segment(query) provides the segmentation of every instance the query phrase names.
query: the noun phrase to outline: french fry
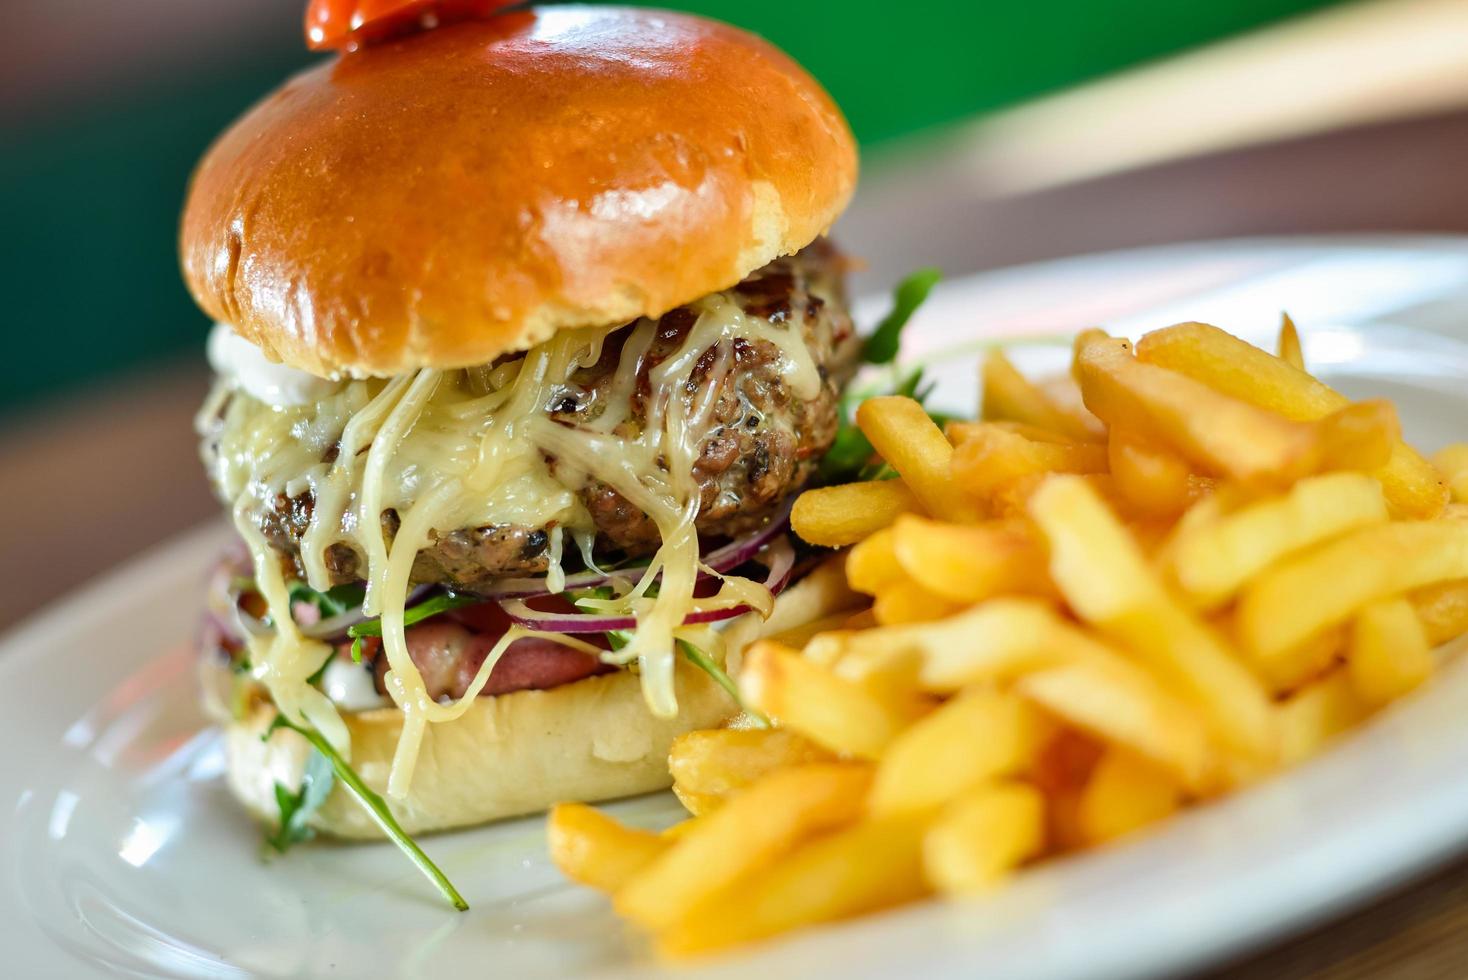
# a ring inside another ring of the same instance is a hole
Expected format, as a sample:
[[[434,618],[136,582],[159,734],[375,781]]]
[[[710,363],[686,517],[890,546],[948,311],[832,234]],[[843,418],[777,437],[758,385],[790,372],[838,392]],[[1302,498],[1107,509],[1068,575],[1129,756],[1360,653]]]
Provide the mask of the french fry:
[[[1434,662],[1425,631],[1408,600],[1398,598],[1368,605],[1358,613],[1353,623],[1347,667],[1347,675],[1358,698],[1369,708],[1380,707],[1406,694],[1427,680],[1433,672]]]
[[[1100,844],[1131,833],[1172,814],[1183,802],[1183,791],[1172,775],[1141,756],[1114,747],[1107,750],[1097,765],[1078,802],[1077,818],[1080,835],[1086,844]]]
[[[922,874],[925,818],[906,814],[881,820],[865,821],[805,843],[767,869],[745,877],[683,912],[658,938],[657,949],[664,957],[681,958],[771,936],[799,927],[838,920],[915,900],[930,892]]]
[[[1038,379],[1034,382],[1045,394],[1052,404],[1075,419],[1079,427],[1089,434],[1086,438],[1090,441],[1105,442],[1108,428],[1097,417],[1086,408],[1082,394],[1076,380],[1068,370]]]
[[[982,500],[989,500],[1015,481],[1055,472],[1096,473],[1105,471],[1107,464],[1105,448],[1097,443],[1035,441],[1000,427],[983,422],[951,425],[956,441],[952,464],[953,478],[962,489]]]
[[[928,514],[946,520],[964,522],[976,520],[979,515],[978,508],[954,484],[950,471],[953,450],[941,431],[917,401],[899,396],[884,396],[866,400],[857,409],[856,422],[877,451],[901,476]]]
[[[607,893],[614,892],[670,847],[670,840],[656,833],[624,826],[595,808],[579,804],[558,804],[550,810],[547,823],[548,847],[552,861],[568,878]]]
[[[842,629],[851,617],[852,611],[841,611],[764,637],[788,647],[801,648],[816,635],[827,632]]]
[[[833,673],[795,651],[761,640],[748,649],[739,681],[742,694],[753,707],[831,751],[868,759],[878,759],[888,744],[914,716],[913,711]]]
[[[1215,327],[1199,323],[1184,323],[1149,333],[1138,342],[1136,356],[1142,361],[1180,372],[1222,393],[1298,421],[1317,420],[1349,405],[1345,397],[1309,375]],[[1448,499],[1448,486],[1429,463],[1404,443],[1397,441],[1385,466],[1373,474],[1380,480],[1394,515],[1422,519],[1438,516]]]
[[[1379,482],[1368,475],[1355,473],[1334,473],[1301,480],[1284,494],[1242,508],[1207,525],[1190,527],[1175,534],[1167,551],[1167,570],[1185,595],[1199,608],[1214,609],[1230,599],[1245,583],[1278,560],[1310,546],[1359,527],[1387,522],[1388,513]]]
[[[1134,358],[1129,344],[1094,330],[1081,334],[1076,341],[1075,368],[1088,407],[1112,428],[1127,428],[1171,448],[1206,472],[1231,478],[1248,484],[1279,485],[1326,469],[1369,469],[1385,463],[1400,435],[1394,410],[1384,401],[1345,407],[1315,422],[1297,422],[1219,392],[1187,376]]]
[[[1149,676],[1118,657],[1111,660],[1097,659],[1046,668],[1020,678],[1015,688],[1057,717],[1102,740],[1137,751],[1174,774],[1174,778],[1200,793],[1212,790],[1215,779],[1215,762],[1207,733],[1190,708],[1162,690]]]
[[[1367,604],[1441,582],[1468,578],[1468,523],[1452,520],[1390,523],[1363,528],[1275,566],[1254,579],[1241,594],[1237,609],[1238,638],[1256,661],[1273,658],[1322,631],[1345,622]]]
[[[675,796],[692,817],[703,816],[714,811],[722,804],[724,797],[712,794],[699,792],[680,785],[675,782],[671,788]]]
[[[1079,802],[1083,790],[1105,750],[1105,745],[1079,730],[1062,727],[1061,731],[1041,750],[1028,780],[1039,789],[1047,802],[1047,838],[1049,846],[1058,850],[1068,850],[1085,844],[1079,821]]]
[[[1348,643],[1345,628],[1337,627],[1316,634],[1277,655],[1251,664],[1270,692],[1276,695],[1292,692],[1333,669],[1342,658]]]
[[[1468,580],[1460,580],[1427,587],[1410,593],[1409,598],[1425,630],[1429,645],[1436,647],[1468,632]]]
[[[721,729],[689,732],[675,739],[670,749],[668,763],[675,789],[720,799],[779,768],[835,759],[831,753],[795,733],[777,729]]]
[[[981,371],[982,394],[981,417],[987,421],[1011,421],[1030,425],[1042,430],[1058,433],[1079,441],[1094,439],[1094,429],[1076,416],[1055,403],[1046,392],[1023,375],[1002,351],[994,349],[985,358]]]
[[[613,896],[618,913],[647,928],[657,930],[672,925],[684,911],[746,875],[768,865],[810,836],[850,823],[860,815],[871,780],[870,767],[827,762],[775,770],[732,797],[709,815],[699,817],[694,827],[627,881]]]
[[[1055,590],[1049,579],[1044,543],[1026,522],[992,522],[975,525],[946,524],[911,515],[903,515],[892,525],[894,553],[905,574],[928,591],[955,603],[973,603],[1004,592],[1052,596]]]
[[[1194,497],[1194,484],[1191,468],[1180,456],[1162,449],[1127,431],[1114,429],[1110,433],[1107,447],[1110,472],[1118,492],[1131,508],[1144,515],[1152,517],[1172,517],[1185,511]]]
[[[948,895],[973,895],[992,887],[1016,866],[1042,852],[1046,835],[1045,802],[1031,785],[998,782],[976,787],[954,801],[929,829],[922,845],[923,873],[935,889]]]
[[[1468,443],[1457,443],[1445,447],[1433,455],[1432,463],[1442,476],[1448,487],[1453,501],[1460,503],[1468,503]]]
[[[1007,420],[984,420],[980,425],[1021,436],[1033,442],[1045,442],[1063,445],[1071,445],[1081,441],[1063,433],[1042,428],[1026,423]],[[945,434],[951,443],[957,446],[964,436],[977,423],[955,420],[947,423],[944,429]]]
[[[1317,754],[1331,739],[1353,727],[1366,717],[1367,710],[1358,697],[1345,670],[1339,670],[1300,690],[1280,706],[1281,757],[1286,765],[1297,764]]]
[[[892,528],[888,527],[875,532],[851,549],[846,558],[846,575],[850,588],[873,596],[887,586],[904,581],[905,573],[898,560],[895,548],[895,535]]]
[[[1277,356],[1281,361],[1302,372],[1306,370],[1301,342],[1298,331],[1292,319],[1287,313],[1283,313],[1277,343]]]
[[[807,659],[830,664],[834,673],[852,683],[865,683],[875,677],[908,677],[925,691],[951,693],[969,685],[1013,678],[1026,670],[1062,661],[1065,654],[1058,649],[1062,623],[1048,604],[1032,599],[1000,598],[971,608],[944,620],[928,624],[875,628],[817,636],[806,648]]]
[[[877,594],[871,608],[877,623],[883,626],[927,622],[941,619],[957,611],[960,606],[943,597],[930,592],[919,583],[912,581],[902,581],[883,587]]]
[[[1075,613],[1117,642],[1172,689],[1205,712],[1213,727],[1234,749],[1256,758],[1271,759],[1275,745],[1272,715],[1263,689],[1221,641],[1166,592],[1126,531],[1092,489],[1078,477],[1058,476],[1050,478],[1031,500],[1031,513],[1050,542],[1052,576]]]
[[[827,547],[843,547],[855,544],[877,531],[888,526],[900,514],[919,512],[921,508],[912,492],[899,480],[875,480],[807,490],[796,499],[790,518],[792,529],[806,542]]]
[[[682,839],[698,824],[696,819],[684,819],[663,829],[660,834],[663,839],[671,843]]]
[[[1032,763],[1039,750],[1052,735],[1055,727],[1037,709],[1014,695],[978,688],[953,698],[902,732],[889,746],[877,768],[869,801],[870,811],[875,818],[901,812],[929,810],[953,799],[972,787],[996,777],[1021,773]]]

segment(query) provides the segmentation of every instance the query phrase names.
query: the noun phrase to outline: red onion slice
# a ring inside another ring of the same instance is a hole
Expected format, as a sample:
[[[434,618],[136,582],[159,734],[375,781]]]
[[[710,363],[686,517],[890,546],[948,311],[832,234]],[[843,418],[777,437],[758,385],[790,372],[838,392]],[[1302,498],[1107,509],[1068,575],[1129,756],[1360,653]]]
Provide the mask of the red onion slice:
[[[789,513],[794,501],[788,501],[763,528],[710,552],[701,558],[701,565],[715,573],[725,572],[750,560],[773,540],[788,529]],[[543,576],[499,579],[488,589],[474,593],[488,599],[505,600],[531,598],[551,594]],[[575,591],[600,586],[613,579],[622,579],[634,586],[639,583],[647,567],[643,565],[604,572],[582,572],[567,576],[563,591]],[[708,578],[707,573],[701,573],[700,578]]]
[[[611,616],[592,613],[559,613],[533,609],[521,598],[500,599],[499,605],[515,623],[533,629],[570,634],[602,633],[636,629],[636,616]],[[763,585],[775,596],[787,588],[795,562],[795,551],[786,536],[767,543],[767,554],[755,556],[768,561],[769,573]],[[727,608],[695,611],[683,619],[683,625],[705,624],[735,618],[751,611],[747,604]]]

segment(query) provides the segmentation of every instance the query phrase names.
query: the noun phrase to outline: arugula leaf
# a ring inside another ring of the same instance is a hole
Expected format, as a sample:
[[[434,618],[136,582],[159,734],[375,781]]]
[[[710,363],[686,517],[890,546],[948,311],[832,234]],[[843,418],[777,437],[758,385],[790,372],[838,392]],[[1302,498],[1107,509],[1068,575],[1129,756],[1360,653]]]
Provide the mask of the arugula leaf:
[[[447,592],[431,598],[407,610],[404,616],[404,627],[410,626],[449,610],[485,601],[478,597]],[[382,626],[380,618],[365,621],[348,628],[347,635],[352,639],[351,656],[354,662],[360,662],[363,652],[361,640],[367,636],[382,636]]]
[[[322,681],[327,670],[335,656],[335,649],[327,657],[319,669],[307,678],[307,685],[316,686]]]
[[[315,832],[308,822],[311,815],[323,804],[330,792],[334,777],[333,769],[325,756],[313,749],[307,761],[299,790],[293,792],[279,781],[274,784],[274,793],[280,816],[276,829],[266,835],[265,843],[278,853],[284,854],[294,845],[314,838]]]
[[[292,581],[288,588],[290,601],[307,603],[316,607],[323,618],[335,616],[361,605],[365,594],[365,587],[359,583],[352,583],[336,586],[324,592],[319,592],[311,588],[304,582]]]
[[[932,289],[943,277],[941,270],[934,268],[925,268],[911,274],[898,284],[894,292],[893,308],[867,339],[863,348],[863,360],[873,364],[888,364],[895,360],[900,348],[900,339],[902,331],[913,314],[927,298]]]
[[[819,480],[827,484],[850,482],[856,480],[885,479],[896,477],[896,472],[884,464],[871,465],[875,449],[853,420],[856,406],[868,398],[886,394],[910,397],[922,403],[932,391],[933,384],[924,384],[923,368],[917,366],[888,385],[869,385],[847,392],[838,406],[838,430],[832,447],[822,459],[818,471]],[[941,426],[946,417],[929,412]]]
[[[884,383],[871,384],[849,390],[838,403],[838,427],[832,445],[819,464],[818,479],[825,484],[842,483],[860,479],[884,479],[896,475],[884,466],[870,467],[869,462],[875,451],[870,442],[854,422],[855,407],[865,399],[886,394],[905,395],[922,403],[931,392],[932,384],[923,385],[923,370],[919,367],[898,376],[893,369]],[[925,300],[942,275],[938,269],[928,268],[914,273],[902,281],[894,291],[893,309],[866,340],[862,352],[863,360],[872,364],[891,364],[896,358],[900,345],[901,332],[912,315]]]
[[[367,786],[352,768],[323,735],[313,727],[297,725],[278,713],[261,739],[267,739],[277,728],[288,728],[306,738],[320,756],[326,760],[335,776],[359,803],[363,806],[385,835],[391,839],[458,911],[467,910],[469,906],[450,881],[401,827],[382,798]],[[281,788],[277,785],[277,802],[281,799]]]
[[[759,728],[770,728],[770,722],[765,716],[745,703],[737,686],[725,670],[703,651],[685,640],[677,638],[676,645],[685,658],[704,671],[722,688],[729,694],[739,708],[753,720]]]

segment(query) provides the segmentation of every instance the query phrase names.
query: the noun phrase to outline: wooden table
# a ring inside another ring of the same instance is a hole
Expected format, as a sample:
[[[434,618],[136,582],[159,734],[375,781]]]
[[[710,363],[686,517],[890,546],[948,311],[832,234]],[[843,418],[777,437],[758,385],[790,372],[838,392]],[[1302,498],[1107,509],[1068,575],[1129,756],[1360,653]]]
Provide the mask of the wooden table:
[[[893,198],[859,203],[847,228],[846,246],[874,260],[867,281],[890,280],[903,269],[937,260],[956,271],[1096,247],[1217,234],[1414,227],[1468,232],[1468,199],[1461,187],[1468,165],[1468,115],[1458,114],[1328,136],[1114,178],[1017,200],[960,201],[915,212],[916,224],[894,223]],[[6,625],[137,552],[219,512],[201,477],[190,420],[208,382],[200,356],[13,420],[0,432],[0,566],[7,570],[0,594],[0,622]],[[1277,978],[1455,977],[1468,975],[1468,860],[1462,860],[1358,912],[1210,974],[1215,977]],[[1411,173],[1411,180],[1374,180],[1387,172]]]

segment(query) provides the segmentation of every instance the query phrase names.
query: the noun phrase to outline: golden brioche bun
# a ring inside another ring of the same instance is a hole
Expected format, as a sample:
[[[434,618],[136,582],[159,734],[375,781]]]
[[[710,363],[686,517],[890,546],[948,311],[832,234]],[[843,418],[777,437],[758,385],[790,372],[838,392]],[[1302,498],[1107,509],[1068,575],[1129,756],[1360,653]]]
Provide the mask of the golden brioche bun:
[[[427,726],[409,795],[404,801],[387,800],[394,814],[409,834],[446,830],[540,811],[559,801],[611,799],[665,788],[670,784],[667,757],[673,739],[690,730],[720,726],[738,710],[727,694],[699,669],[680,663],[677,681],[679,714],[671,720],[655,719],[645,707],[638,675],[626,670],[596,676],[547,690],[530,690],[479,699],[459,720]],[[274,785],[298,786],[310,747],[298,733],[278,729],[266,743],[260,739],[277,712],[271,704],[261,702],[247,719],[226,725],[227,782],[232,792],[253,815],[268,822],[279,820]],[[380,794],[384,792],[403,716],[395,707],[342,715],[351,734],[353,769]],[[367,813],[338,782],[311,822],[331,837],[375,840],[383,835]]]
[[[723,24],[671,12],[603,7],[558,6],[447,26],[350,53],[298,75],[236,122],[209,150],[194,175],[182,221],[180,249],[184,276],[198,304],[279,361],[321,376],[398,374],[421,367],[466,367],[536,345],[563,328],[617,325],[725,289],[780,255],[792,253],[822,234],[843,210],[855,185],[857,160],[853,139],[836,105],[799,66],[765,41]]]

